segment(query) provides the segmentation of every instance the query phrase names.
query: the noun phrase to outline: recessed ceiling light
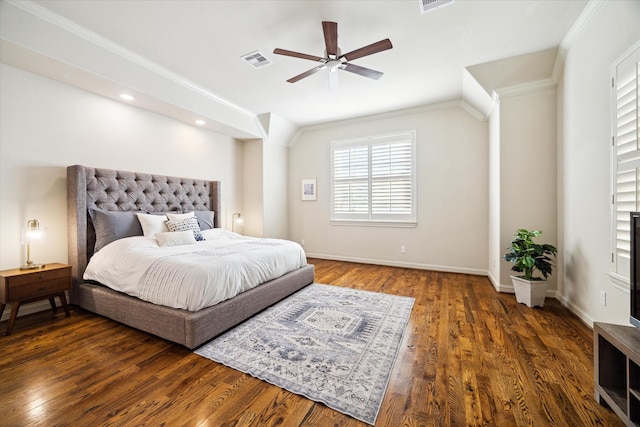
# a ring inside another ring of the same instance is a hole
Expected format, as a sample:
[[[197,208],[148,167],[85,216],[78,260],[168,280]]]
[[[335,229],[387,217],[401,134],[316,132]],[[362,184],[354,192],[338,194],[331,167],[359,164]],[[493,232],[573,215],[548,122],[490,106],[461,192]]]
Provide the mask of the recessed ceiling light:
[[[132,96],[132,95],[124,93],[123,93],[119,95],[120,98],[127,101],[132,101],[136,99]]]
[[[195,119],[195,123],[198,125],[202,126],[206,124],[206,122],[204,120],[200,119],[196,120]]]

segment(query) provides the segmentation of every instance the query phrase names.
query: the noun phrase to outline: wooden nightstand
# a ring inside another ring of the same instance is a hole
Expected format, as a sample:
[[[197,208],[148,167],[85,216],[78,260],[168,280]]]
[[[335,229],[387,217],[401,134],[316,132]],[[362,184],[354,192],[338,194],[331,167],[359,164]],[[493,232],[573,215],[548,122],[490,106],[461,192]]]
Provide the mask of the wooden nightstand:
[[[71,289],[71,266],[59,263],[51,263],[42,268],[30,270],[15,269],[0,271],[0,318],[3,313],[7,303],[11,303],[12,309],[6,333],[10,336],[21,304],[48,298],[54,313],[57,311],[54,297],[58,296],[64,309],[66,316],[71,316],[64,291]]]

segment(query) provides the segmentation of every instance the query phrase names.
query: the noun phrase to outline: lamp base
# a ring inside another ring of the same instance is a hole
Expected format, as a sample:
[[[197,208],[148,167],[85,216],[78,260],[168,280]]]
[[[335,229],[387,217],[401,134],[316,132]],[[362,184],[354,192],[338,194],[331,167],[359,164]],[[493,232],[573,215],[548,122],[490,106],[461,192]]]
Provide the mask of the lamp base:
[[[20,270],[27,270],[40,269],[45,267],[45,264],[36,264],[32,262],[30,263],[29,263],[20,267]]]

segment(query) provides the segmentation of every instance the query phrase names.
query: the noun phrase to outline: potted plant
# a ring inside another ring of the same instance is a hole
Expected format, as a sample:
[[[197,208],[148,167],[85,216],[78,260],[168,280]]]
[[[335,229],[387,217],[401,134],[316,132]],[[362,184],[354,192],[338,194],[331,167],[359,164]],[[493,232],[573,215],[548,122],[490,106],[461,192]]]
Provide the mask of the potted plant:
[[[534,242],[533,238],[541,236],[542,232],[538,230],[530,231],[523,229],[519,229],[512,241],[507,253],[503,255],[503,259],[514,264],[511,270],[525,274],[521,275],[512,275],[511,277],[517,301],[525,304],[530,307],[538,306],[542,307],[544,303],[547,286],[547,278],[552,272],[554,266],[553,262],[558,250],[552,245],[548,244],[539,244]],[[534,274],[537,269],[543,277],[534,277]]]

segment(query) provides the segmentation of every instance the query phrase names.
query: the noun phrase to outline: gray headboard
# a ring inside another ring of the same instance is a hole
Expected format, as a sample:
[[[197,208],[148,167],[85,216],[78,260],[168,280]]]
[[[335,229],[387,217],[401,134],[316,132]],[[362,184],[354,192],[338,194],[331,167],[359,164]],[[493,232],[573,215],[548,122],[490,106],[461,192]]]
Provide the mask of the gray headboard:
[[[174,212],[201,210],[214,210],[214,227],[220,227],[220,182],[105,169],[75,165],[67,167],[67,204],[68,208],[69,262],[72,266],[73,285],[70,297],[72,303],[77,304],[78,286],[82,281],[82,277],[92,253],[95,242],[95,231],[88,215],[88,209],[93,207],[105,210],[120,211]]]

